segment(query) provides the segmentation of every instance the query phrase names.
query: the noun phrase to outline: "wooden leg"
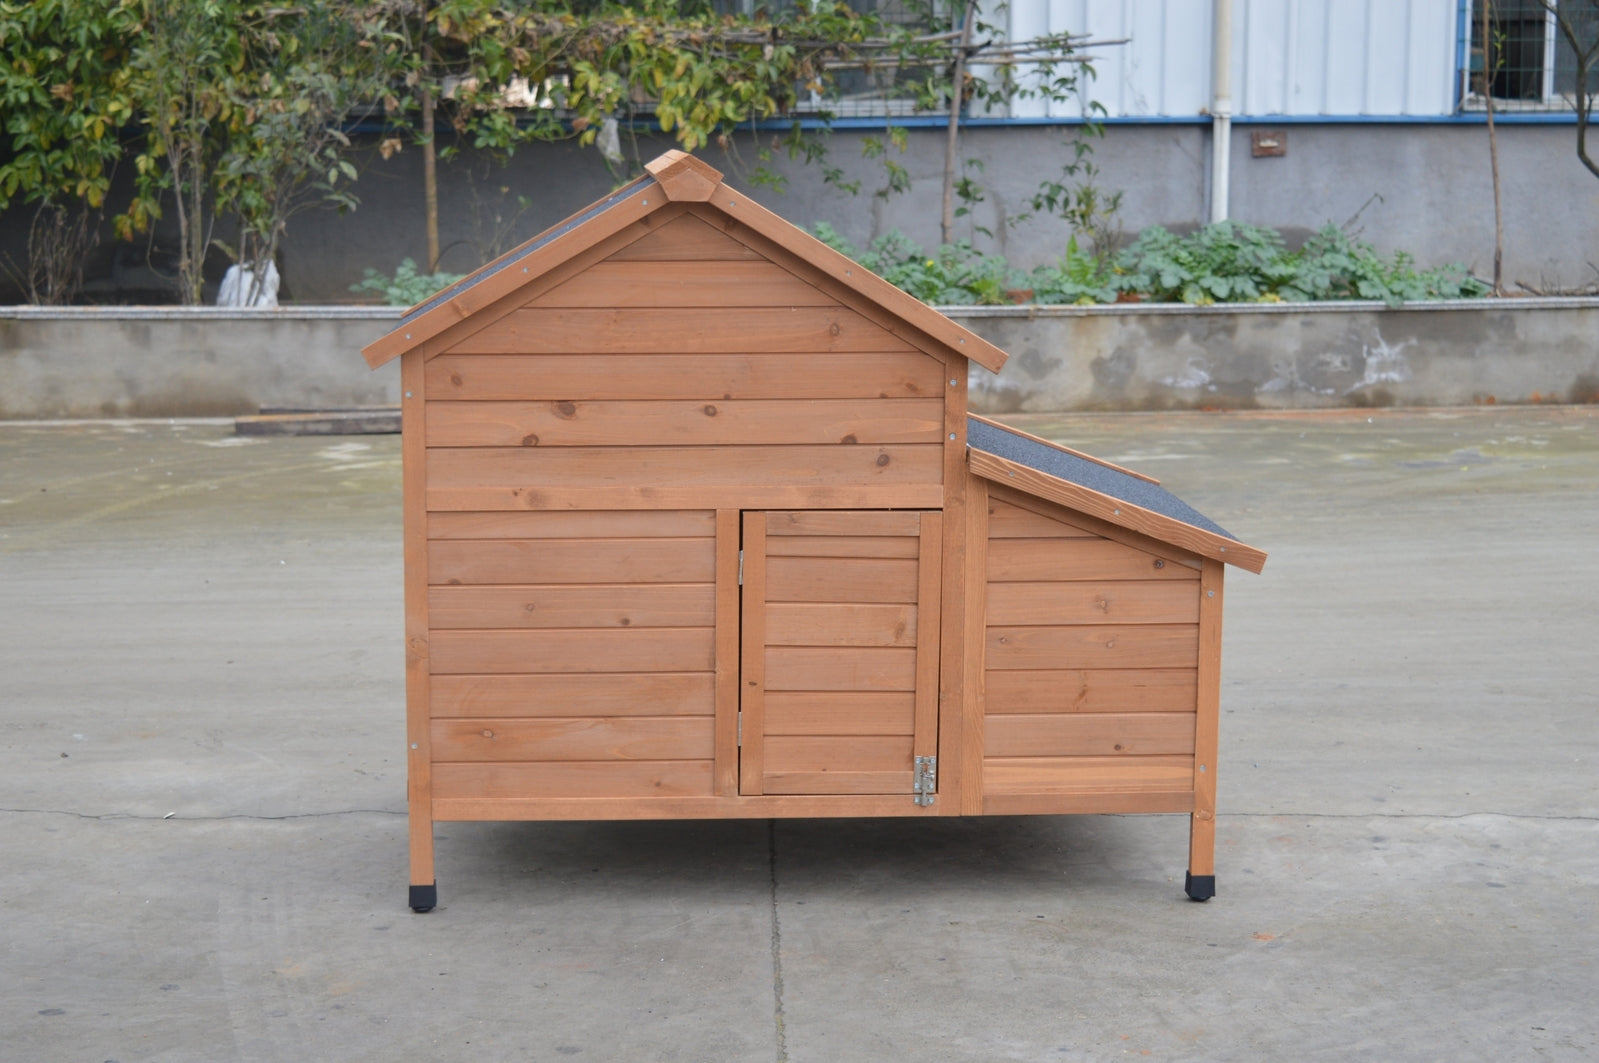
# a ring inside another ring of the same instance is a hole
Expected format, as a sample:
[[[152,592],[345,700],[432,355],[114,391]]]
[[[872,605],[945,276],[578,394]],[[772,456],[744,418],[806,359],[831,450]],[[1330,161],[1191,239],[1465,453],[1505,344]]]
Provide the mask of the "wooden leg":
[[[1215,895],[1214,855],[1215,829],[1214,813],[1209,809],[1200,809],[1191,815],[1190,849],[1188,872],[1185,879],[1185,892],[1193,901],[1206,901]]]
[[[433,825],[430,801],[425,794],[420,798],[413,793],[410,808],[409,823],[410,873],[409,905],[416,913],[430,912],[437,904],[437,894],[434,855]]]
[[[1194,901],[1206,901],[1215,895],[1214,857],[1215,851],[1216,770],[1218,744],[1222,596],[1224,569],[1220,562],[1208,559],[1203,562],[1200,587],[1199,654],[1197,680],[1198,694],[1195,741],[1195,804],[1191,819],[1190,852],[1185,891]]]

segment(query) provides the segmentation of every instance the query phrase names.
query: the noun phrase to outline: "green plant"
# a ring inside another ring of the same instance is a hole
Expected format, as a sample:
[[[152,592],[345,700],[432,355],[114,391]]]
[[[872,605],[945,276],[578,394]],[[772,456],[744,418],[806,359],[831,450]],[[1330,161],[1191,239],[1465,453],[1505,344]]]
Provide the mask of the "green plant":
[[[1117,259],[1113,288],[1157,301],[1178,301],[1196,304],[1222,302],[1378,299],[1393,305],[1409,300],[1470,297],[1486,294],[1491,289],[1456,263],[1420,272],[1409,255],[1401,251],[1387,260],[1369,245],[1352,239],[1334,226],[1326,226],[1297,251],[1289,252],[1280,234],[1268,228],[1229,221],[1208,225],[1184,237],[1157,226],[1145,230]]]
[[[402,260],[391,277],[371,268],[364,270],[364,279],[350,286],[351,292],[379,294],[386,305],[407,307],[420,304],[438,292],[460,281],[464,275],[441,272],[427,274],[419,273],[415,261],[408,257]]]
[[[1109,264],[1099,256],[1081,251],[1074,235],[1069,238],[1065,254],[1055,263],[1035,268],[1029,276],[1029,285],[1033,290],[1033,302],[1046,305],[1057,304],[1087,305],[1114,302],[1116,298],[1115,275]]]
[[[130,45],[139,35],[141,18],[138,0],[106,0],[91,4],[62,0],[0,1],[0,211],[19,201],[35,208],[28,235],[27,264],[11,269],[33,303],[68,303],[81,281],[83,262],[94,241],[114,170],[124,151],[119,131],[132,117],[128,66]]]
[[[967,240],[943,245],[930,253],[896,230],[872,241],[864,250],[855,248],[827,223],[817,223],[813,230],[822,241],[916,297],[937,304],[1001,304],[1025,289],[1034,303],[1087,305],[1115,302],[1121,292],[1146,300],[1208,304],[1220,302],[1292,302],[1351,299],[1382,300],[1394,306],[1404,301],[1478,297],[1492,290],[1457,264],[1419,271],[1404,251],[1387,258],[1332,226],[1326,226],[1297,251],[1289,251],[1281,235],[1273,229],[1224,221],[1181,237],[1159,226],[1149,228],[1111,264],[1082,249],[1073,235],[1060,259],[1027,272],[1010,266],[1001,256],[977,252]]]

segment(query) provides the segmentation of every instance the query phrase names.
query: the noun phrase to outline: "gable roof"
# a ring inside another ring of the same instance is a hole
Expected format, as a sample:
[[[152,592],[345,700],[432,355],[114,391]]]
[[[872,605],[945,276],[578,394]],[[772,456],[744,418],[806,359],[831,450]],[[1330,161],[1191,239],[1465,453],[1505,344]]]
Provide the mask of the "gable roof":
[[[523,244],[409,310],[394,330],[365,347],[362,354],[373,369],[424,343],[600,242],[670,203],[698,203],[741,224],[953,352],[997,373],[1007,359],[1005,352],[721,182],[723,174],[694,157],[674,149],[647,163],[646,174]]]
[[[1258,573],[1263,569],[1267,554],[1243,542],[1168,491],[1152,479],[973,414],[968,420],[968,465],[975,474],[1208,557]]]

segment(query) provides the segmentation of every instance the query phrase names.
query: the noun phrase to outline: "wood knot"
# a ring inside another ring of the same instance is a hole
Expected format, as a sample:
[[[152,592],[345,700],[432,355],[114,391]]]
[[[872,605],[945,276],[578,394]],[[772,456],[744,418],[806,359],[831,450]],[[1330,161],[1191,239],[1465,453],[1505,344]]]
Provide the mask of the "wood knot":
[[[836,337],[840,335],[842,331],[841,326],[836,322],[832,322],[829,327],[829,335]]]
[[[631,618],[623,616],[619,620],[620,626],[626,627],[631,625]]]
[[[841,444],[853,445],[858,443],[857,437],[853,434],[846,434],[840,441]]]
[[[714,417],[718,415],[718,408],[713,404],[706,404],[701,411],[708,417]]]
[[[489,729],[484,729],[481,733],[484,738],[492,739],[494,736],[494,732]]]
[[[879,467],[885,467],[890,464],[891,458],[887,453],[880,453],[876,460],[876,465]]]
[[[570,401],[562,401],[555,404],[555,409],[558,415],[564,418],[570,418],[575,416],[576,412],[576,404]]]
[[[524,446],[537,446],[540,441],[539,436],[535,433],[529,433],[522,438],[521,443]]]
[[[1118,743],[1113,746],[1114,751],[1119,752],[1124,751],[1124,746]]]
[[[529,602],[524,605],[524,610],[529,613],[537,612],[537,603]]]
[[[1161,569],[1165,567],[1165,561],[1158,559],[1153,562],[1153,567],[1156,569]]]
[[[457,372],[452,372],[449,378],[452,385],[458,387],[462,385],[463,381],[461,375]]]

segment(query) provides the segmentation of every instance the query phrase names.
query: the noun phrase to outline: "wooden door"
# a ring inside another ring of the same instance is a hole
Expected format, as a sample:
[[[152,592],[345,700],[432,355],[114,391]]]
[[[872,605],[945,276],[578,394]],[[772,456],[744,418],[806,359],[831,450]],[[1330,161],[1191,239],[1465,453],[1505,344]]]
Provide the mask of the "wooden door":
[[[744,514],[740,726],[740,792],[744,794],[905,794],[909,802],[917,790],[918,759],[927,792],[936,754],[939,669],[941,513],[916,511],[769,511]]]

